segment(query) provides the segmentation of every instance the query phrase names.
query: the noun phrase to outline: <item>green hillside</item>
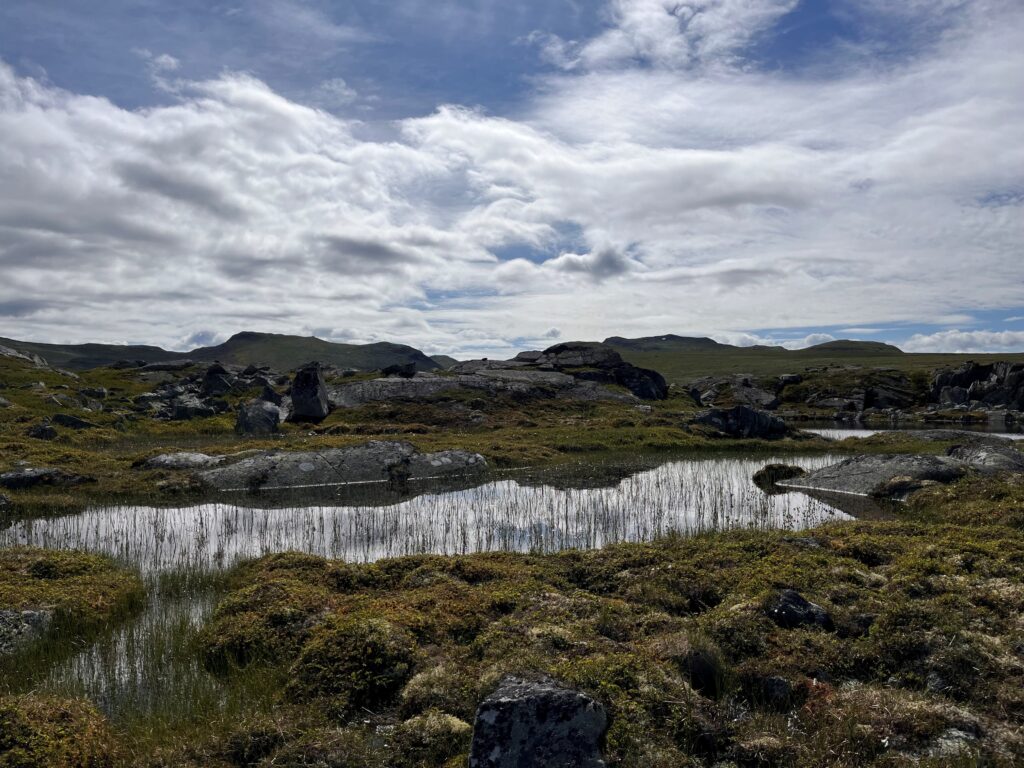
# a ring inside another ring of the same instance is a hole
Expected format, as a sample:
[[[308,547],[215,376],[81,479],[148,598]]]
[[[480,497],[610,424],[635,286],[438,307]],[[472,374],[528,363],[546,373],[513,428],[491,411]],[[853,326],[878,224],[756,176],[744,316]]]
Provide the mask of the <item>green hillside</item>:
[[[185,352],[174,352],[151,346],[90,344],[62,345],[29,342],[0,338],[0,344],[19,351],[37,354],[53,366],[77,370],[82,370],[109,365],[121,360],[136,360],[149,363],[184,358],[205,362],[219,362],[238,365],[258,364],[267,365],[279,370],[289,370],[313,360],[343,368],[373,370],[396,364],[414,363],[419,370],[433,370],[439,367],[437,363],[418,350],[409,346],[384,342],[362,345],[332,343],[317,338],[264,333],[244,332],[235,335],[220,345],[199,348]]]
[[[1024,354],[906,354],[897,347],[879,342],[841,340],[833,341],[799,350],[765,346],[741,347],[718,343],[708,339],[666,335],[634,339],[611,337],[604,342],[614,347],[628,362],[661,372],[669,382],[683,385],[703,376],[736,373],[747,373],[757,376],[775,376],[787,373],[802,373],[805,369],[838,364],[897,369],[904,371],[929,370],[947,366],[957,366],[968,360],[983,362],[1001,360],[1024,361]]]

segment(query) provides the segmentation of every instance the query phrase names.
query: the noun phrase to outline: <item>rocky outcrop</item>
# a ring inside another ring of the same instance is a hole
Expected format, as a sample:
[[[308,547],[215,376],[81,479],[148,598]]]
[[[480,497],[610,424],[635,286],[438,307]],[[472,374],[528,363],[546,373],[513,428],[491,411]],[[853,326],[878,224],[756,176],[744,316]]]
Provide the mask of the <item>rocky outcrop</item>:
[[[177,452],[179,453],[163,454],[135,463],[133,467],[148,469],[179,470],[188,470],[212,467],[225,461],[225,456],[213,456],[196,452]]]
[[[748,374],[738,374],[724,377],[713,376],[701,378],[691,383],[687,391],[698,405],[707,406],[726,406],[741,405],[757,409],[772,410],[778,407],[779,401],[776,393],[758,385],[754,377]]]
[[[725,436],[735,438],[778,439],[791,435],[791,430],[784,421],[768,413],[740,405],[729,409],[712,409],[697,416],[695,423],[701,425],[712,427]]]
[[[98,428],[97,424],[85,420],[70,414],[59,413],[52,416],[52,421],[58,425],[67,428],[75,430],[85,430]]]
[[[0,474],[0,487],[15,490],[27,489],[40,486],[72,486],[95,482],[95,478],[79,475],[55,468],[23,468]]]
[[[548,679],[532,682],[506,675],[495,691],[481,703],[476,714],[469,762],[470,768],[601,768],[606,766],[601,754],[602,741],[608,725],[608,718],[602,705],[585,694],[559,685]]]
[[[291,389],[292,410],[288,420],[295,422],[307,422],[318,423],[328,416],[330,408],[329,395],[319,363],[311,363],[296,370]]]
[[[1024,410],[1024,363],[1001,362],[986,364],[969,362],[954,370],[941,371],[932,380],[931,400],[945,406],[966,405],[981,408],[1001,408],[1009,410]]]
[[[271,402],[257,398],[241,405],[236,419],[235,432],[240,435],[249,436],[268,436],[279,432],[279,425],[282,420],[282,413],[280,407]]]
[[[961,444],[952,446],[945,455],[870,455],[853,457],[794,479],[779,481],[778,485],[785,488],[828,493],[848,494],[868,497],[901,499],[927,485],[953,482],[969,471],[984,473],[1009,472],[1024,472],[1024,456],[1011,441],[991,436],[944,430],[932,432],[924,431],[907,433],[913,435],[926,435],[926,439],[948,441],[962,438]]]
[[[11,653],[29,643],[42,637],[52,623],[53,612],[45,610],[0,610],[0,657]]]
[[[375,402],[424,400],[460,390],[476,391],[485,397],[505,393],[524,399],[547,399],[552,398],[594,401],[602,400],[636,402],[627,394],[612,391],[593,382],[581,381],[567,374],[519,367],[501,368],[491,366],[488,361],[478,361],[484,364],[478,367],[475,360],[455,366],[453,370],[464,371],[453,376],[419,372],[412,378],[382,378],[337,385],[330,388],[330,403],[337,408],[351,408]]]
[[[389,482],[399,484],[412,480],[483,473],[487,467],[486,460],[478,454],[462,451],[446,451],[424,454],[418,452],[410,443],[395,441],[372,441],[361,445],[310,452],[266,452],[199,473],[199,480],[216,490],[269,490],[358,483]]]

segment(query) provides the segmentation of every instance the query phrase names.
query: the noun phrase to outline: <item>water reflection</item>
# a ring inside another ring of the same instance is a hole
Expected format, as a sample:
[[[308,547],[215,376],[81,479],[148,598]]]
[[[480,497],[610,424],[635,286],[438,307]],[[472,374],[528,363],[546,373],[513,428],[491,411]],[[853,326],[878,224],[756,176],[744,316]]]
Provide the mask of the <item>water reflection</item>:
[[[648,540],[672,532],[689,534],[740,527],[771,528],[800,528],[849,517],[837,505],[799,493],[766,495],[751,482],[753,472],[775,459],[718,458],[670,462],[631,475],[607,487],[558,487],[525,478],[494,481],[466,489],[425,493],[402,502],[382,505],[326,505],[266,508],[214,502],[182,508],[130,507],[95,508],[72,516],[18,521],[0,532],[0,546],[22,544],[52,548],[76,548],[109,554],[148,573],[164,571],[213,571],[227,568],[239,560],[285,550],[298,550],[362,563],[384,557],[426,553],[455,554],[497,550],[547,552],[570,548],[594,548],[615,542]],[[811,469],[834,463],[836,457],[820,456],[781,459]]]

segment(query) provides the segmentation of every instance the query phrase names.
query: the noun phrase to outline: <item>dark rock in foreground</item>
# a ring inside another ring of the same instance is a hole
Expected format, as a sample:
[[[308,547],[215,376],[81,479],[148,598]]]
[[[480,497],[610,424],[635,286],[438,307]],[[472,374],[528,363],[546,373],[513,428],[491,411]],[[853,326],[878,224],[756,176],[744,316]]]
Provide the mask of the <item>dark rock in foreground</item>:
[[[57,430],[49,423],[44,423],[33,426],[25,433],[32,438],[42,440],[52,440],[57,438],[59,434]]]
[[[816,626],[830,631],[835,627],[832,618],[828,612],[820,606],[807,600],[795,590],[787,589],[780,592],[765,608],[765,614],[780,627],[786,629],[791,629],[808,626]]]
[[[95,482],[95,478],[73,474],[60,469],[52,468],[24,468],[0,474],[0,486],[12,490],[26,489],[44,485],[51,486],[71,486]]]
[[[784,421],[768,413],[741,405],[729,409],[713,409],[699,415],[695,423],[713,427],[728,437],[739,438],[780,439],[790,434],[790,429]]]
[[[410,443],[394,441],[372,441],[361,445],[310,452],[267,452],[199,473],[200,480],[216,490],[265,490],[310,487],[338,484],[380,482],[402,483],[408,480],[481,473],[487,469],[486,460],[478,454],[456,450],[425,454],[419,453]]]
[[[326,418],[329,413],[330,407],[328,393],[319,363],[311,363],[297,370],[291,387],[292,412],[289,418],[294,422],[319,422]]]
[[[504,678],[497,689],[481,703],[476,715],[469,764],[471,768],[603,768],[605,764],[600,751],[601,742],[609,721],[602,705],[583,693],[562,687],[550,680],[531,682],[508,676]]]

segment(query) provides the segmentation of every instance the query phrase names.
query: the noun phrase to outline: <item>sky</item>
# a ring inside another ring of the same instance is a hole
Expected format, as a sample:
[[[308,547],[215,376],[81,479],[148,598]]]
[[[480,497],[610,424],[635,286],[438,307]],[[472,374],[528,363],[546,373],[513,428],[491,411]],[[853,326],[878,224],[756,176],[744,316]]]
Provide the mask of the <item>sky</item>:
[[[0,6],[0,336],[51,342],[153,343],[177,350],[217,342],[243,329],[314,336],[340,342],[395,341],[458,357],[500,356],[565,340],[666,334],[697,335],[737,344],[776,343],[795,348],[836,338],[879,339],[912,351],[1024,351],[1024,4],[1017,0],[308,0],[91,0],[5,0]]]

